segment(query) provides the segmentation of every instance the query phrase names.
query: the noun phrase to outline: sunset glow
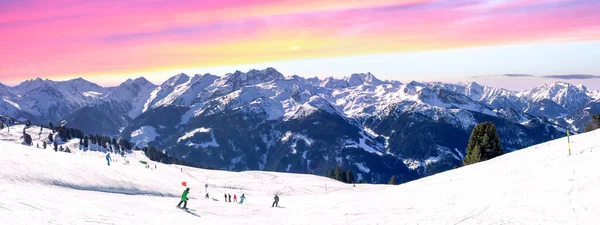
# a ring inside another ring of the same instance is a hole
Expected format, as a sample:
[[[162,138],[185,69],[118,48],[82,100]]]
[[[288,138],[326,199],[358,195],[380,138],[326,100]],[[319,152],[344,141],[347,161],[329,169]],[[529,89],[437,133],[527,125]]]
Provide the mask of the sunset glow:
[[[102,78],[117,78],[125,74],[163,73],[188,68],[216,67],[275,62],[279,61],[389,53],[402,53],[462,48],[524,44],[600,41],[600,1],[590,0],[411,0],[402,1],[382,0],[277,1],[273,0],[165,1],[101,1],[91,0],[51,1],[25,0],[0,2],[0,81],[6,83],[37,77],[62,78],[85,76],[92,80]],[[318,74],[301,74],[311,77]],[[534,73],[539,71],[524,71]]]

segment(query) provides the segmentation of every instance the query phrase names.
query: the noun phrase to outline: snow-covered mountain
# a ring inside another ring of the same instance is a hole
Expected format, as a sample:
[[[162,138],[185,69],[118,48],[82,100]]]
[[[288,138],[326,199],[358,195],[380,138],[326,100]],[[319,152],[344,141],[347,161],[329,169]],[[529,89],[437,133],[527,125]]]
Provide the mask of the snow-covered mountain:
[[[0,113],[19,118],[34,118],[45,123],[50,118],[63,119],[69,127],[78,128],[89,134],[100,134],[130,139],[139,146],[152,145],[163,149],[170,154],[196,164],[228,170],[266,170],[321,174],[338,165],[353,170],[363,179],[372,182],[386,182],[390,175],[396,175],[400,183],[446,170],[461,163],[471,130],[477,123],[491,121],[496,124],[506,150],[511,151],[566,135],[565,127],[578,131],[587,121],[590,113],[595,113],[597,101],[595,92],[583,87],[560,82],[517,92],[471,83],[459,84],[386,81],[379,80],[371,73],[350,75],[342,78],[305,78],[297,76],[286,77],[272,67],[263,70],[237,71],[221,77],[209,74],[190,76],[178,73],[157,87],[143,78],[127,81],[116,87],[102,88],[81,79],[59,82],[38,79],[26,81],[15,87],[0,88],[4,101],[0,101]],[[41,99],[45,100],[40,104],[31,104]]]
[[[100,98],[106,94],[106,89],[95,84],[80,78],[59,82],[37,78],[38,79],[27,80],[16,86],[8,89],[6,86],[0,87],[0,96],[5,102],[0,104],[0,113],[18,118],[20,114],[22,119],[29,120],[40,123],[57,122],[73,112],[92,103],[95,100]],[[6,105],[5,103],[9,103],[12,107]]]
[[[107,95],[94,101],[93,103],[78,110],[64,118],[66,126],[79,129],[89,134],[97,134],[113,136],[119,135],[121,130],[132,120],[141,114],[145,105],[156,86],[144,78],[138,78],[134,80],[129,79],[115,88]]]
[[[545,85],[527,90],[521,93],[519,93],[520,101],[523,105],[524,111],[529,112],[535,115],[546,116],[553,118],[558,118],[563,117],[574,111],[581,109],[581,107],[591,100],[587,89],[584,85],[577,86],[562,82],[556,82],[550,85]],[[544,111],[548,111],[548,115],[544,115]]]
[[[463,85],[446,85],[432,83],[379,81],[371,74],[354,74],[345,78],[307,79],[295,76],[286,78],[271,67],[264,70],[253,70],[246,73],[238,71],[216,79],[201,92],[196,92],[196,100],[175,104],[168,100],[167,104],[155,105],[165,99],[178,99],[184,91],[170,91],[166,94],[161,94],[160,90],[185,90],[190,82],[189,77],[175,76],[162,85],[147,111],[134,120],[122,131],[122,136],[141,145],[156,145],[176,156],[198,164],[229,170],[271,170],[304,173],[311,172],[321,174],[338,165],[356,171],[363,179],[373,182],[385,182],[386,177],[393,175],[404,181],[446,170],[461,163],[471,129],[479,122],[494,121],[502,135],[505,148],[510,151],[563,136],[565,130],[547,120],[533,116],[511,108],[495,108],[491,103],[505,101],[514,104],[518,98],[514,92],[471,84]]]

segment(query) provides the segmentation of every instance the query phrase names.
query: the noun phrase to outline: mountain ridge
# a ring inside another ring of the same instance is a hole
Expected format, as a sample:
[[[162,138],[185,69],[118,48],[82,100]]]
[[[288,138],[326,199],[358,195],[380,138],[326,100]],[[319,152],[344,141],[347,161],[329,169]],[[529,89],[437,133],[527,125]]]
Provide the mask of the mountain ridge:
[[[505,149],[511,151],[566,135],[565,128],[576,131],[584,125],[588,116],[596,110],[596,92],[580,86],[559,82],[518,92],[471,83],[455,84],[436,82],[416,82],[382,81],[370,73],[356,73],[340,78],[306,78],[298,76],[285,76],[271,67],[262,70],[238,71],[221,76],[209,74],[190,76],[184,73],[176,74],[160,85],[155,85],[143,78],[129,79],[115,87],[101,89],[80,78],[59,83],[43,79],[28,80],[14,89],[26,95],[6,95],[0,103],[0,114],[35,119],[45,124],[48,118],[60,118],[67,126],[80,129],[89,134],[98,134],[129,139],[137,146],[153,145],[181,159],[225,170],[268,170],[320,174],[337,165],[357,171],[357,175],[372,182],[386,182],[384,177],[396,175],[399,180],[405,181],[447,170],[461,163],[470,130],[477,123],[488,121],[496,122]],[[38,100],[53,103],[42,110],[29,106]],[[52,111],[53,115],[42,115]]]

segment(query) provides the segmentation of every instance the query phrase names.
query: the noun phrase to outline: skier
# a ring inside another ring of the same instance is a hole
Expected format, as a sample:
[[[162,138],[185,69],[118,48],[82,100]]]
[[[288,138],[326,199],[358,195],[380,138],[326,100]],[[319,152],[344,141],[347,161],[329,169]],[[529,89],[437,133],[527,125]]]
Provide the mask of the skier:
[[[242,194],[241,198],[240,196],[240,200],[239,204],[243,204],[243,203],[245,199],[246,198],[244,194]]]
[[[235,193],[234,196],[234,202],[237,202],[237,197]]]
[[[227,194],[224,194],[225,202],[227,202]]]
[[[231,196],[232,195],[228,194],[228,201],[231,202],[233,202],[231,200]]]
[[[187,209],[187,203],[188,199],[187,196],[189,192],[190,188],[188,187],[182,194],[180,203],[176,206],[179,207],[180,207],[183,202],[184,205],[182,209]]]
[[[277,194],[276,194],[274,198],[274,203],[273,201],[272,207],[278,207],[279,198]]]
[[[108,166],[110,166],[111,156],[110,158],[110,153],[111,152],[107,153],[106,158]]]

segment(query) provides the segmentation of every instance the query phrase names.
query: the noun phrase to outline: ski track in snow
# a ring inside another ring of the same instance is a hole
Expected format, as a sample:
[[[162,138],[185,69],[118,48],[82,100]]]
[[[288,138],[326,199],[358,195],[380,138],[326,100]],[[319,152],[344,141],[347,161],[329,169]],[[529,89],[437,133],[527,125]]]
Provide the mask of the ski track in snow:
[[[360,184],[345,184],[323,177],[310,175],[254,171],[234,172],[207,170],[149,162],[158,169],[147,169],[140,161],[148,159],[137,151],[124,157],[114,154],[112,166],[107,166],[103,153],[78,150],[74,145],[72,154],[19,145],[18,127],[12,127],[9,135],[6,129],[0,130],[0,166],[0,220],[2,224],[20,225],[39,224],[171,224],[175,221],[182,224],[362,224],[488,224],[596,224],[600,219],[600,177],[597,172],[600,159],[600,131],[571,136],[571,149],[572,155],[568,155],[566,137],[503,155],[488,161],[456,169],[397,186]],[[188,205],[197,216],[175,208],[182,190],[181,181],[186,181],[191,189]],[[223,193],[240,196],[244,193],[247,198],[244,205],[223,202]],[[282,207],[277,209],[270,207],[275,193],[280,194]],[[204,199],[206,183],[210,196],[218,201]],[[39,128],[31,128],[30,132],[39,132]],[[42,141],[33,134],[34,141]],[[77,145],[77,140],[68,143]],[[127,159],[129,164],[122,163]]]

